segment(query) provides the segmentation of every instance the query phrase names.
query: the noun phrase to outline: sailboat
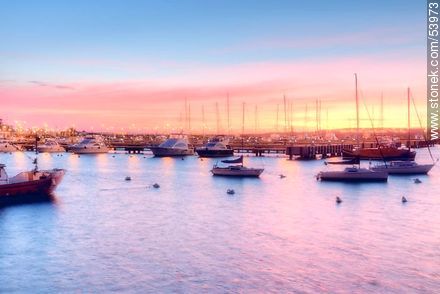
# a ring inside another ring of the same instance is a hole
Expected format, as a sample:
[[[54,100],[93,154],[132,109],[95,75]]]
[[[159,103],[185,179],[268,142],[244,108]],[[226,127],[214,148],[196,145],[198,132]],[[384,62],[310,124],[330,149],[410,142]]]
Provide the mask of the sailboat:
[[[378,165],[372,167],[371,170],[376,171],[386,171],[390,174],[404,174],[409,175],[422,174],[426,174],[433,168],[434,164],[419,164],[414,161],[390,161],[392,162]],[[408,116],[408,145],[409,151],[411,147],[410,140],[411,137],[410,134],[410,90],[408,87],[407,94]]]
[[[220,161],[223,163],[232,164],[225,167],[218,166],[216,162],[211,171],[213,175],[220,176],[244,177],[259,177],[265,169],[261,168],[255,168],[245,167],[243,164],[243,156],[238,157],[240,158],[229,160],[224,160]]]
[[[325,164],[352,165],[351,167],[347,167],[342,170],[336,170],[322,171],[317,175],[317,179],[323,181],[331,181],[354,182],[372,182],[376,181],[379,182],[383,181],[387,181],[388,177],[388,170],[376,170],[361,168],[359,158],[355,158],[351,160],[333,161],[325,162]]]
[[[352,150],[343,150],[342,153],[344,159],[350,159],[359,157],[360,159],[373,160],[383,160],[387,161],[396,160],[414,160],[416,153],[415,151],[411,151],[410,148],[398,148],[392,145],[379,145],[378,147],[370,148],[362,148],[359,143],[359,104],[358,91],[357,76],[355,73],[356,99],[356,109],[357,131],[357,147]]]

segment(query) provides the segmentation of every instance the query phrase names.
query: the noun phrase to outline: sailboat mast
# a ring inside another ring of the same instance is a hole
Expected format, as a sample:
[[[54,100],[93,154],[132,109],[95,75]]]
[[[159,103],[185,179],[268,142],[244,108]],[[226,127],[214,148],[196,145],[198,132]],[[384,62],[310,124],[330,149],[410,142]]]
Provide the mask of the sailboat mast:
[[[191,131],[191,105],[189,102],[188,109],[188,132],[190,135]]]
[[[384,122],[384,114],[383,110],[384,112],[383,97],[383,91],[381,94],[381,107],[380,111],[381,127],[381,128],[383,132]]]
[[[245,102],[243,102],[242,105],[242,149],[244,145],[244,138],[245,122]]]
[[[286,99],[285,94],[283,98],[284,106],[284,121],[285,119],[284,126],[284,131],[287,132],[287,112],[286,103]]]
[[[277,104],[276,119],[276,132],[280,131],[279,130],[279,104]]]
[[[217,132],[217,136],[220,132],[220,122],[219,111],[218,102],[215,103],[216,111],[216,122]]]
[[[355,78],[355,88],[356,106],[356,124],[357,132],[356,137],[357,135],[357,144],[359,147],[359,139],[360,141],[359,132],[359,107],[358,90],[358,84],[357,75],[356,73],[354,74]]]
[[[407,102],[408,120],[408,149],[411,150],[411,137],[410,120],[410,89],[408,86],[407,91]]]
[[[205,113],[204,106],[202,103],[202,126],[203,138],[205,135]]]
[[[254,124],[255,131],[254,129],[255,134],[257,133],[258,129],[258,107],[256,103],[255,108],[255,115],[254,113],[255,125]]]
[[[227,93],[227,118],[228,136],[230,133],[230,108],[229,93]]]

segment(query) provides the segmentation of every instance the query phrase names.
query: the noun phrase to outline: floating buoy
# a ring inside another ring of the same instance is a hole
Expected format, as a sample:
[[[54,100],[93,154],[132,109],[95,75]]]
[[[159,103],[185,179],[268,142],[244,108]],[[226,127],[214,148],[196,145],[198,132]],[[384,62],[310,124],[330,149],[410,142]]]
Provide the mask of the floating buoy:
[[[338,204],[342,203],[342,199],[338,196],[336,198],[336,203]]]
[[[419,179],[417,177],[415,180],[414,178],[414,183],[418,184],[423,182]]]
[[[115,158],[115,155],[112,155],[113,158]]]
[[[235,191],[232,189],[227,189],[227,194],[231,195],[235,194]]]
[[[285,175],[281,174],[278,176],[282,179],[286,177]]]
[[[181,159],[182,160],[184,160],[183,156]]]
[[[153,187],[157,189],[158,188],[160,188],[160,185],[158,183],[154,183],[153,186]]]
[[[402,203],[406,203],[407,202],[407,198],[406,200],[405,196],[402,196],[402,200],[401,198]]]
[[[126,176],[125,179],[125,181],[131,181],[131,177],[130,176]]]

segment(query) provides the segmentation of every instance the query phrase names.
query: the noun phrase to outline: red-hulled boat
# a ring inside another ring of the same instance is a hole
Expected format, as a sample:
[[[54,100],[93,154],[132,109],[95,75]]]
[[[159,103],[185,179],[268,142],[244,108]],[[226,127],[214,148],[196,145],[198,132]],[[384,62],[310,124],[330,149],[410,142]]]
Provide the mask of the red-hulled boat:
[[[30,202],[50,195],[61,181],[66,171],[62,169],[24,171],[12,177],[9,178],[5,170],[5,165],[0,164],[0,204],[12,202]]]
[[[383,146],[375,148],[360,148],[352,150],[343,150],[343,159],[351,159],[356,158],[368,160],[384,160],[388,161],[395,160],[414,160],[415,156],[416,156],[416,152],[409,149],[405,149],[399,148],[392,146]]]

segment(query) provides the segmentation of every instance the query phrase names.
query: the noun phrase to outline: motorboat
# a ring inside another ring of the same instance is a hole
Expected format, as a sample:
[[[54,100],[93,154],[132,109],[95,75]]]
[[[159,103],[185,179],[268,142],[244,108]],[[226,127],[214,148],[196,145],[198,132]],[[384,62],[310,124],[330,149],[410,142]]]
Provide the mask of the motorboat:
[[[37,147],[37,151],[41,153],[46,152],[50,153],[61,152],[65,152],[65,148],[60,145],[56,140],[52,139],[46,139],[45,143]]]
[[[8,152],[22,151],[22,150],[21,146],[17,146],[13,144],[6,140],[2,139],[0,139],[0,152],[5,152],[10,153]]]
[[[187,137],[179,136],[177,137],[172,137],[168,139],[159,145],[157,146],[152,146],[148,148],[153,152],[154,156],[159,157],[169,157],[186,156],[194,154],[194,149],[190,147]]]
[[[69,147],[69,151],[70,151],[76,154],[93,154],[106,153],[110,150],[109,149],[105,144],[103,139],[99,136],[86,136],[82,141]]]
[[[433,168],[434,164],[419,164],[414,161],[392,161],[386,164],[382,164],[371,167],[371,170],[376,171],[385,171],[391,174],[426,174]]]
[[[8,177],[4,164],[0,164],[0,204],[5,204],[15,202],[20,202],[22,201],[29,202],[51,194],[60,183],[66,171],[62,169],[40,170],[36,169],[22,172],[12,177]]]
[[[219,137],[215,137],[209,141],[202,147],[196,148],[196,151],[200,158],[201,157],[226,157],[233,156],[233,149],[227,144],[229,143],[227,139],[224,139]]]
[[[245,167],[243,164],[243,156],[240,156],[239,158],[231,160],[223,160],[220,162],[231,164],[231,165],[224,167],[219,166],[216,162],[211,171],[213,175],[218,176],[244,177],[259,177],[265,169],[261,168],[255,168]]]
[[[384,171],[375,171],[368,169],[355,166],[347,167],[342,170],[336,170],[322,171],[317,175],[317,179],[323,181],[333,181],[352,182],[356,182],[387,181],[388,177],[388,172]]]

